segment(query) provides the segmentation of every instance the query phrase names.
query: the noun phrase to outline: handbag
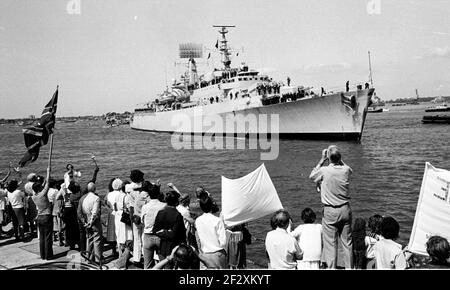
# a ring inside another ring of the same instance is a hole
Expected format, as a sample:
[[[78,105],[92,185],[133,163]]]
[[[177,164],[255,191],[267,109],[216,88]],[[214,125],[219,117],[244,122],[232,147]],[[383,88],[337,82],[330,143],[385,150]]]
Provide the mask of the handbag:
[[[141,217],[137,215],[133,215],[133,223],[137,225],[140,225],[141,223]]]
[[[124,196],[123,203],[123,210],[120,221],[123,223],[124,223],[129,226],[133,225],[132,224],[131,217],[130,218],[130,213],[126,210],[125,203],[125,198]]]

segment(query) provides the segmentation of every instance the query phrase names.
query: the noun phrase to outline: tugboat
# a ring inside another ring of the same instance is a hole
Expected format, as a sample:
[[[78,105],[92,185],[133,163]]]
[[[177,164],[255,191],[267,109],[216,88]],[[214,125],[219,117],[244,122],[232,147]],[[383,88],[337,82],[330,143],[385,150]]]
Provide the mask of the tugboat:
[[[288,78],[286,84],[280,81],[276,81],[268,74],[250,68],[244,63],[236,67],[231,67],[233,51],[228,45],[226,35],[232,26],[221,25],[212,27],[219,28],[220,39],[211,53],[220,53],[222,66],[202,74],[198,72],[197,63],[203,56],[203,46],[190,43],[180,45],[180,58],[187,61],[187,71],[167,89],[155,99],[136,109],[131,122],[131,129],[147,131],[190,134],[203,134],[235,136],[239,135],[247,137],[262,134],[276,134],[282,138],[358,140],[361,138],[368,109],[374,90],[372,82],[357,86],[352,90],[347,87],[344,91],[327,94],[308,86],[291,84]]]

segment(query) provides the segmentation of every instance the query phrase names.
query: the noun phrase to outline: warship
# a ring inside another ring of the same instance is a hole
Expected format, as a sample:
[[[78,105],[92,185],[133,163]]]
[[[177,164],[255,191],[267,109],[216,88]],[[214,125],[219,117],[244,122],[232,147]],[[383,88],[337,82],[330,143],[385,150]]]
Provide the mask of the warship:
[[[185,62],[186,71],[154,99],[135,109],[130,125],[132,129],[157,132],[235,136],[243,135],[247,137],[260,134],[277,135],[281,138],[310,139],[360,140],[363,132],[365,120],[374,90],[372,81],[366,82],[364,87],[360,84],[350,89],[348,82],[344,91],[327,93],[322,89],[320,93],[315,88],[302,85],[292,85],[288,78],[286,84],[280,81],[275,81],[269,73],[249,68],[245,63],[235,66],[231,65],[233,54],[226,37],[229,28],[235,26],[213,25],[218,28],[219,35],[215,47],[216,52],[221,55],[221,68],[214,68],[204,73],[199,73],[198,66],[199,59],[203,59],[204,48],[200,44],[189,43],[179,44],[179,58]],[[231,126],[229,120],[235,120]]]

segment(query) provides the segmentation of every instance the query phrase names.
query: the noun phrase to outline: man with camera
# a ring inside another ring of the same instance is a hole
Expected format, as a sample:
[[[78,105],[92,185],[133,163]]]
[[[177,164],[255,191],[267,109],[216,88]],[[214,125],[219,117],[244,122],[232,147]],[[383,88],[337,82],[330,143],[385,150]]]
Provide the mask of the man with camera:
[[[350,204],[349,183],[349,179],[352,172],[352,169],[342,161],[341,154],[337,147],[333,145],[322,151],[322,156],[318,164],[311,172],[310,177],[315,183],[320,183],[320,191],[323,208],[322,228],[323,228],[323,260],[329,268],[335,269],[338,264],[338,239],[342,247],[342,253],[343,257],[339,257],[339,264],[343,264],[348,269],[352,268],[352,238],[351,234],[352,214]],[[323,165],[329,160],[329,166]]]

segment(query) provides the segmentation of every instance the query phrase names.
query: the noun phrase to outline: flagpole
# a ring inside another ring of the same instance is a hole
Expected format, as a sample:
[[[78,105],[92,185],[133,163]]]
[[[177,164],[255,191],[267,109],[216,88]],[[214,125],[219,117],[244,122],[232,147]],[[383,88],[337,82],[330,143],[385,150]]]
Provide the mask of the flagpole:
[[[51,163],[53,147],[53,137],[54,133],[53,131],[51,135],[50,133],[50,147],[49,152],[48,165],[48,169],[51,170]],[[57,85],[57,90],[56,88],[57,92],[59,88],[59,85]],[[56,119],[56,116],[55,117]]]
[[[48,168],[51,169],[51,161],[52,157],[53,143],[53,137],[54,133],[53,132],[50,136],[50,146],[49,153]]]

